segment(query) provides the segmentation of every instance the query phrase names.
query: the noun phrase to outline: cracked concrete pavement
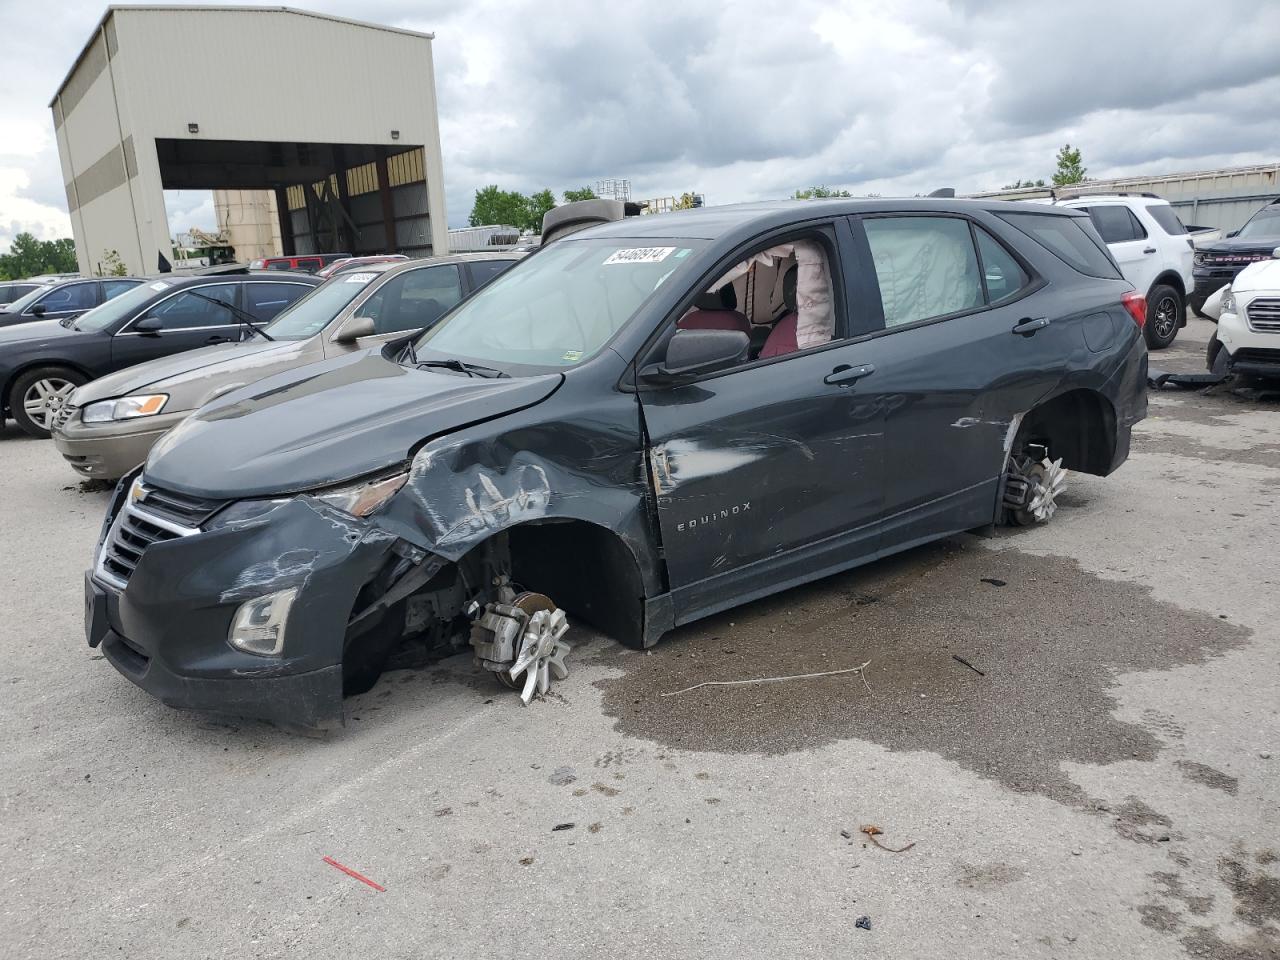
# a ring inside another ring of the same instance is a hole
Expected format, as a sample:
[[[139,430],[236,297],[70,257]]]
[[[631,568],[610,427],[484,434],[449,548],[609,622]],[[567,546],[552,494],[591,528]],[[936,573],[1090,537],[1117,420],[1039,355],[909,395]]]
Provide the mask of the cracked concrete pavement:
[[[80,576],[96,537],[107,494],[83,491],[49,444],[0,431],[2,594],[0,601],[0,956],[403,957],[509,956],[532,949],[552,956],[1034,958],[1280,958],[1280,401],[1218,387],[1207,393],[1155,392],[1129,461],[1113,478],[1074,477],[1060,516],[1043,528],[955,539],[683,627],[651,652],[633,653],[575,627],[570,677],[528,710],[457,656],[420,671],[395,671],[350,704],[348,729],[324,741],[300,739],[264,725],[173,711],[143,695],[83,643]],[[856,675],[664,695],[698,682],[838,669],[869,661],[865,683]],[[1198,370],[1210,325],[1194,320],[1159,365]],[[324,863],[327,855],[385,886],[380,893]],[[915,846],[900,854],[875,848],[859,828],[875,824],[886,847]]]

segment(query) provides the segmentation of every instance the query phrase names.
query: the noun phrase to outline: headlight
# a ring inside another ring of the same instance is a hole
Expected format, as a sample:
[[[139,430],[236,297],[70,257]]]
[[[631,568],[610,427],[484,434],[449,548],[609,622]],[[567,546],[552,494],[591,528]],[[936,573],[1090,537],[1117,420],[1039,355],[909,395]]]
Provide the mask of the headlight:
[[[95,423],[138,418],[153,416],[161,412],[168,400],[168,395],[162,394],[133,396],[90,404],[83,409],[81,416],[82,422]]]
[[[1195,265],[1203,265],[1205,262],[1205,254],[1196,252],[1193,259]]]
[[[380,507],[388,500],[404,485],[408,478],[408,471],[371,481],[364,480],[354,483],[311,493],[312,497],[356,517],[366,517]]]
[[[1232,292],[1229,285],[1224,292],[1220,304],[1222,312],[1235,312],[1236,306]]]

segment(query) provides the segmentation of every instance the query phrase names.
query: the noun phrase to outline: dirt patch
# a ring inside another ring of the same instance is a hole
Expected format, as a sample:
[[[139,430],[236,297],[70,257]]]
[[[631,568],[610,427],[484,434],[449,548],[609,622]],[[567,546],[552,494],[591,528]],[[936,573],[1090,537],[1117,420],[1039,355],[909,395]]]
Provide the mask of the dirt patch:
[[[1143,925],[1155,930],[1166,933],[1175,933],[1182,927],[1182,921],[1179,915],[1162,904],[1144,904],[1137,907],[1137,911]]]
[[[1218,864],[1218,876],[1227,886],[1235,899],[1234,914],[1245,923],[1256,928],[1269,927],[1273,934],[1280,933],[1274,926],[1280,926],[1280,878],[1261,871],[1254,870],[1242,850],[1237,848],[1233,855],[1220,858]]]
[[[957,885],[970,889],[985,891],[991,891],[1006,886],[1023,878],[1026,874],[1025,869],[1001,862],[977,865],[959,864],[959,875],[956,881]]]
[[[1116,831],[1124,838],[1135,842],[1146,843],[1168,842],[1173,839],[1184,839],[1179,835],[1171,833],[1172,821],[1168,816],[1159,813],[1137,798],[1130,795],[1115,811],[1114,824]]]
[[[1207,960],[1280,960],[1280,937],[1257,930],[1243,941],[1225,942],[1214,929],[1209,927],[1199,927],[1179,940],[1189,955]]]
[[[1198,916],[1206,915],[1213,906],[1213,896],[1194,896],[1185,887],[1180,875],[1167,872],[1158,872],[1152,875],[1161,896],[1167,899],[1179,902],[1184,905],[1189,912]]]
[[[1237,795],[1238,789],[1238,780],[1208,765],[1188,760],[1179,760],[1176,764],[1186,778],[1214,789],[1221,790],[1233,796]]]
[[[896,750],[933,752],[1019,792],[1037,792],[1071,804],[1086,799],[1060,768],[1064,760],[1097,764],[1155,757],[1163,741],[1149,729],[1115,719],[1111,687],[1117,674],[1198,663],[1247,641],[1247,629],[1154,600],[1146,587],[1096,578],[1068,559],[983,550],[976,539],[962,536],[682,627],[648,653],[601,654],[625,674],[602,682],[605,709],[623,733],[683,749],[772,754],[812,748],[840,739],[859,738]],[[661,696],[709,680],[734,680],[819,672],[856,666],[870,660],[865,679],[856,674],[739,687],[708,687],[676,696]],[[999,579],[1007,585],[994,589],[982,580]],[[985,676],[952,659],[958,654]]]

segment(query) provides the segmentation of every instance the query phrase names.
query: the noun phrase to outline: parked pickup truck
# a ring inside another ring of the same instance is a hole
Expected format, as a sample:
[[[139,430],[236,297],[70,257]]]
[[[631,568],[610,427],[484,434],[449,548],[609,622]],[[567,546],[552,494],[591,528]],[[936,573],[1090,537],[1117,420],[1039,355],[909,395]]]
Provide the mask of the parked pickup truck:
[[[631,647],[650,647],[675,626],[938,538],[1000,522],[1037,525],[1053,518],[1068,468],[1105,477],[1126,460],[1133,425],[1146,414],[1145,297],[1122,277],[1085,214],[1045,206],[935,198],[769,202],[622,219],[561,237],[490,282],[424,333],[278,374],[214,399],[167,434],[115,491],[85,588],[86,637],[120,673],[167,704],[323,728],[342,723],[344,694],[370,688],[397,646],[473,650],[478,667],[519,690],[526,702],[566,673],[566,611]]]

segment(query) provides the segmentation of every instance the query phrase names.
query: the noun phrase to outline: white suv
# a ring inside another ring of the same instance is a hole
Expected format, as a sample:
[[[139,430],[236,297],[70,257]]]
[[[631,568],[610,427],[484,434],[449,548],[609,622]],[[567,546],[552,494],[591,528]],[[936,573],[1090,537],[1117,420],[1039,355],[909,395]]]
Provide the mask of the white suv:
[[[1144,333],[1150,349],[1162,349],[1173,342],[1179,329],[1186,324],[1187,293],[1194,288],[1193,267],[1194,247],[1188,232],[1168,202],[1152,194],[1120,194],[1081,195],[1057,201],[1056,205],[1085,210],[1117,262],[1125,279],[1147,298],[1147,317]]]

